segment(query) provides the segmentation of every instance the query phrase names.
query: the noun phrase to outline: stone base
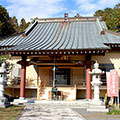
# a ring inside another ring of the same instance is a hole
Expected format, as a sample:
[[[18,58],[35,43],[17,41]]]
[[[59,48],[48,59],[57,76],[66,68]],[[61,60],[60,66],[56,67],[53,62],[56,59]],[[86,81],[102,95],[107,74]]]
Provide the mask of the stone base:
[[[16,105],[23,105],[28,102],[28,100],[19,98],[20,99],[14,99],[13,104]]]
[[[98,100],[92,100],[89,107],[88,106],[87,111],[96,112],[108,112],[109,110],[105,108],[105,106],[102,101]]]
[[[105,106],[90,106],[87,110],[87,111],[96,112],[108,112],[109,110],[110,109],[106,109]]]
[[[101,100],[97,100],[93,99],[90,104],[90,106],[99,106],[103,105],[103,102]]]
[[[25,97],[19,97],[19,100],[25,100]]]
[[[1,97],[3,98],[0,98],[0,108],[4,108],[10,106],[10,104],[5,97]]]

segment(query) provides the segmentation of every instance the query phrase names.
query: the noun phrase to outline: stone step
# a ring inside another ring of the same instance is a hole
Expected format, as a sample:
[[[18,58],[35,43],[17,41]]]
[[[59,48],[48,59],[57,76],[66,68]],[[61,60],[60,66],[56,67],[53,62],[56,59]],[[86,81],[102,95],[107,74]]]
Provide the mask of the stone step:
[[[104,109],[100,108],[101,109],[97,108],[88,108],[87,111],[92,112],[108,112],[109,110],[108,109]]]
[[[13,104],[17,105],[21,105],[29,103],[33,104],[34,102],[34,104],[43,105],[57,106],[59,105],[60,106],[76,107],[76,108],[79,107],[88,107],[89,103],[89,101],[44,101],[36,100],[32,100],[32,103],[31,100],[28,100],[24,99],[26,100],[15,99],[13,103]]]
[[[43,105],[41,104],[48,105],[49,104],[51,106],[59,106],[57,105],[62,106],[76,107],[88,107],[89,103],[85,103],[77,102],[79,103],[75,102],[77,103],[66,101],[68,102],[64,101],[59,101],[61,102],[55,101],[47,101],[43,102],[39,101],[35,101],[36,104]]]
[[[105,109],[105,106],[89,106],[90,109],[94,109],[98,108],[101,109]]]

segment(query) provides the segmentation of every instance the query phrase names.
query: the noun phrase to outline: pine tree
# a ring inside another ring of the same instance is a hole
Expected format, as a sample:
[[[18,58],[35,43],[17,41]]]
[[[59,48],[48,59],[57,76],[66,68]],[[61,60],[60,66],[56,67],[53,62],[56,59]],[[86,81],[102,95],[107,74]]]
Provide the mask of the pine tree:
[[[18,32],[18,26],[19,28],[18,24],[18,21],[15,15],[12,19],[12,24],[16,32]]]
[[[1,37],[12,34],[16,32],[12,24],[12,20],[9,15],[9,14],[5,8],[0,5],[0,37]]]
[[[116,32],[120,32],[120,3],[116,5],[113,9],[111,8],[107,8],[103,10],[99,10],[95,12],[94,16],[98,17],[101,16],[104,21],[105,21],[108,28],[108,29]]]
[[[19,28],[19,32],[23,32],[28,26],[30,23],[28,22],[27,24],[24,18],[22,18],[20,24]]]

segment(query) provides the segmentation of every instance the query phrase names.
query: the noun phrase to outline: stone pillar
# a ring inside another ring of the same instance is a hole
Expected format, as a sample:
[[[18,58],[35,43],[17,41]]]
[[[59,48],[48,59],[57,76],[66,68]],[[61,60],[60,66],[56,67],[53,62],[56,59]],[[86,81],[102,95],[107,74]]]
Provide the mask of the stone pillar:
[[[26,56],[22,56],[21,67],[22,65],[21,70],[21,76],[20,89],[20,99],[24,99],[25,95],[25,87],[26,73],[26,61],[27,57]]]
[[[91,74],[90,76],[89,71],[91,71],[91,62],[89,61],[87,61],[86,68],[86,99],[91,99]]]
[[[24,99],[25,95],[25,86],[26,72],[26,66],[24,65],[22,65],[21,73],[21,77],[20,88],[20,99]]]

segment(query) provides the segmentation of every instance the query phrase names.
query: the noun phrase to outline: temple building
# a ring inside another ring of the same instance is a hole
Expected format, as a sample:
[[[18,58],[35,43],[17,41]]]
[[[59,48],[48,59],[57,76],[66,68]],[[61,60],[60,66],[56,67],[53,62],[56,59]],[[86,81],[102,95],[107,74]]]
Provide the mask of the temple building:
[[[106,72],[112,69],[117,69],[120,76],[120,33],[116,33],[108,30],[105,23],[102,19],[93,17],[70,17],[66,14],[63,18],[51,18],[43,19],[35,18],[26,30],[22,33],[17,34],[6,37],[0,40],[0,54],[3,55],[7,55],[7,54],[11,56],[10,63],[15,64],[10,74],[9,73],[9,78],[5,90],[5,94],[10,95],[16,97],[25,98],[31,98],[33,97],[42,100],[52,100],[52,88],[56,86],[58,93],[58,99],[61,100],[91,99],[93,96],[93,89],[91,85],[91,77],[89,73],[94,64],[96,60],[100,63],[100,69]],[[101,93],[100,95],[101,99],[105,97],[106,89],[106,73],[102,77],[102,81],[103,83],[100,88]]]

